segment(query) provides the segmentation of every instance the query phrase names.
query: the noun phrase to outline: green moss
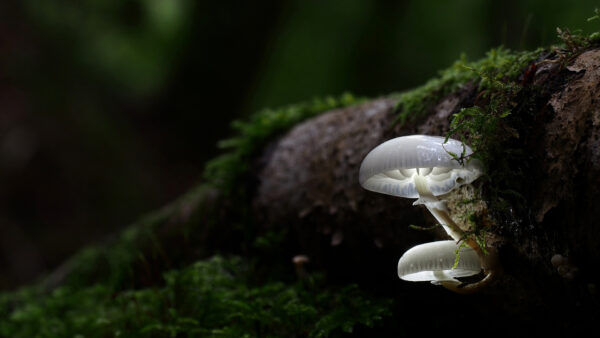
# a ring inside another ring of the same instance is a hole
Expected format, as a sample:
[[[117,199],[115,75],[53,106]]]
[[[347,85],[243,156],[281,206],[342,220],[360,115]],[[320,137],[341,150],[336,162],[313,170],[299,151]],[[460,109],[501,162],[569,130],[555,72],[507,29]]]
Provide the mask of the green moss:
[[[515,110],[521,112],[526,111],[522,106],[529,104],[536,100],[519,100],[518,97],[535,97],[535,92],[527,83],[517,81],[519,75],[525,71],[525,66],[536,58],[540,51],[508,57],[516,62],[509,67],[491,68],[487,67],[469,68],[478,78],[479,83],[478,94],[473,106],[462,109],[452,117],[447,138],[451,137],[460,139],[470,145],[474,152],[471,158],[476,158],[483,163],[485,175],[482,180],[488,182],[488,193],[491,186],[496,192],[492,199],[496,200],[500,197],[497,193],[500,186],[509,187],[516,182],[516,175],[518,171],[514,164],[519,162],[519,153],[520,145],[514,144],[519,137],[519,129],[522,124],[523,116],[514,115]],[[460,161],[472,159],[461,156]],[[521,107],[516,106],[519,101],[523,102]]]
[[[430,113],[430,108],[442,98],[458,90],[467,84],[471,84],[480,90],[492,89],[499,84],[504,83],[508,84],[516,82],[527,66],[540,56],[544,49],[540,48],[534,51],[513,51],[501,47],[488,51],[485,57],[477,61],[469,62],[464,55],[447,69],[441,71],[437,77],[430,80],[422,86],[409,91],[392,95],[398,98],[396,109],[398,113],[397,122],[402,124],[414,121]],[[596,32],[586,35],[579,31],[571,32],[567,29],[557,28],[558,38],[561,42],[560,45],[552,48],[565,63],[590,46],[600,43],[600,32]],[[600,12],[595,8],[595,15],[589,18],[588,21],[597,20],[600,16]]]
[[[525,178],[522,173],[527,162],[522,151],[523,147],[520,138],[525,121],[530,118],[530,112],[537,111],[536,103],[537,89],[532,87],[527,78],[527,66],[535,60],[542,51],[528,53],[508,54],[502,57],[503,61],[492,67],[465,67],[478,77],[477,95],[471,107],[464,108],[452,116],[449,133],[445,136],[461,140],[471,146],[473,154],[466,158],[463,153],[456,159],[460,162],[476,158],[483,164],[484,174],[479,180],[482,188],[475,195],[484,200],[495,217],[496,222],[488,222],[488,214],[469,214],[467,220],[471,230],[466,235],[472,239],[485,251],[486,245],[486,232],[491,230],[488,225],[494,225],[511,208],[520,210],[526,208],[521,195]],[[513,65],[507,65],[505,60],[512,61]]]
[[[413,121],[428,114],[429,110],[439,99],[456,91],[469,83],[484,89],[490,86],[491,82],[503,79],[516,80],[528,64],[537,58],[541,54],[541,49],[531,52],[514,52],[500,47],[489,51],[484,58],[474,62],[468,62],[464,55],[450,67],[440,72],[438,77],[430,80],[424,85],[415,89],[396,95],[398,99],[397,108],[398,113],[397,121],[402,123]],[[479,74],[489,74],[488,78],[482,78]]]
[[[363,102],[365,99],[358,99],[347,93],[338,98],[328,97],[321,99],[315,99],[310,102],[296,104],[276,109],[265,109],[251,116],[248,121],[237,120],[232,123],[232,127],[237,132],[236,136],[219,142],[219,147],[229,151],[207,163],[203,177],[212,184],[227,192],[233,189],[236,181],[248,168],[251,157],[269,140],[275,135],[284,131],[304,120],[322,112]]]
[[[591,45],[596,45],[600,44],[600,32],[597,31],[592,33],[588,36],[588,40]],[[593,16],[587,19],[588,23],[590,21],[594,21],[600,19],[600,10],[597,8],[595,8]]]
[[[169,233],[160,229],[165,225],[172,221],[179,211],[187,205],[201,206],[209,190],[205,185],[200,185],[170,204],[158,210],[143,217],[135,223],[130,225],[121,232],[118,237],[105,243],[89,246],[81,250],[64,263],[62,267],[42,280],[39,284],[51,289],[56,285],[63,285],[71,287],[82,287],[98,283],[102,284],[113,291],[134,288],[140,273],[140,266],[144,267],[157,260],[155,256],[162,260],[161,267],[151,266],[152,272],[160,275],[160,271],[155,271],[168,264],[164,262],[171,255],[163,245],[168,239],[158,237],[160,232],[164,236]],[[186,232],[197,223],[189,222],[185,225],[177,228],[178,232]],[[207,214],[202,208],[196,208],[195,214]],[[184,236],[178,233],[177,236]]]
[[[101,284],[81,289],[62,286],[46,296],[37,288],[24,289],[14,293],[0,296],[0,337],[60,337],[157,336],[288,337],[300,334],[316,337],[334,336],[344,332],[351,332],[357,325],[372,326],[380,323],[383,317],[390,314],[390,301],[373,299],[353,285],[335,289],[325,288],[325,280],[321,277],[313,275],[302,281],[289,284],[276,282],[253,286],[247,277],[249,272],[246,264],[238,258],[215,257],[194,264],[184,269],[166,273],[164,287],[114,293],[109,287]]]
[[[146,247],[156,242],[154,235],[158,227],[168,218],[176,204],[174,204],[148,215],[136,223],[131,225],[124,230],[117,239],[107,244],[91,246],[85,248],[76,254],[65,263],[65,268],[69,271],[59,283],[63,285],[76,286],[83,286],[95,283],[102,283],[111,290],[133,287],[133,267],[144,256],[140,256]]]

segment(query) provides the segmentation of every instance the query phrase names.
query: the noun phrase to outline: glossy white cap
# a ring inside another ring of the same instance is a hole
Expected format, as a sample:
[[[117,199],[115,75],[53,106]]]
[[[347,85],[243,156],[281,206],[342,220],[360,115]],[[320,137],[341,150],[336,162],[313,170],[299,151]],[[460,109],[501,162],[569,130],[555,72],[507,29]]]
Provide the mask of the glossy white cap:
[[[455,277],[465,277],[478,274],[482,269],[479,257],[475,251],[471,247],[465,246],[461,247],[459,253],[459,260],[457,266],[453,268],[456,258],[456,253],[461,245],[449,239],[448,241],[437,241],[416,246],[410,249],[403,254],[398,263],[398,276],[402,279],[408,281],[430,281],[435,284],[437,284],[442,281],[460,283]]]
[[[443,195],[463,184],[469,184],[480,176],[482,169],[481,163],[477,159],[464,160],[462,164],[451,156],[450,152],[459,156],[469,157],[473,152],[471,148],[456,140],[450,139],[444,144],[445,137],[420,135],[413,135],[395,138],[382,143],[367,154],[360,167],[359,182],[365,189],[399,197],[415,198],[419,197],[413,177],[418,174],[426,179],[428,189],[435,196]]]

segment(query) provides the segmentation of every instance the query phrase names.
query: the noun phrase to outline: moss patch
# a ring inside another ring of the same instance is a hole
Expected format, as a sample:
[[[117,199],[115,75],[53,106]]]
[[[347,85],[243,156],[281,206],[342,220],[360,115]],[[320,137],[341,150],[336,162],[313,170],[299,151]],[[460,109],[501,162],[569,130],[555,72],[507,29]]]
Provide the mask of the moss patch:
[[[395,95],[398,99],[397,110],[399,112],[397,122],[402,123],[413,121],[428,114],[429,110],[439,99],[452,93],[469,83],[473,83],[482,88],[487,88],[495,81],[502,79],[516,80],[520,76],[527,65],[539,56],[541,49],[530,52],[515,52],[502,48],[489,50],[485,58],[470,63],[463,54],[451,67],[441,71],[438,77],[430,80],[424,85],[415,89]],[[479,74],[490,74],[488,78],[482,78]]]
[[[204,177],[207,181],[225,191],[231,191],[236,181],[248,168],[251,157],[274,136],[290,128],[299,122],[323,112],[364,102],[365,99],[358,99],[347,93],[338,98],[328,97],[321,99],[314,99],[313,101],[291,105],[277,109],[265,109],[251,116],[248,121],[237,120],[232,123],[232,127],[238,135],[220,142],[219,147],[228,151],[222,155],[210,161],[205,168]]]
[[[324,278],[313,275],[294,283],[271,282],[260,286],[254,285],[247,278],[249,270],[241,259],[215,257],[196,263],[184,269],[166,273],[164,287],[125,291],[116,293],[108,287],[101,284],[81,289],[62,286],[46,296],[37,288],[23,289],[15,293],[0,296],[0,337],[71,337],[146,336],[150,337],[203,336],[236,337],[291,337],[299,334],[314,337],[334,336],[344,332],[351,332],[357,326],[374,326],[390,313],[390,301],[372,299],[353,285],[335,289],[326,288]]]

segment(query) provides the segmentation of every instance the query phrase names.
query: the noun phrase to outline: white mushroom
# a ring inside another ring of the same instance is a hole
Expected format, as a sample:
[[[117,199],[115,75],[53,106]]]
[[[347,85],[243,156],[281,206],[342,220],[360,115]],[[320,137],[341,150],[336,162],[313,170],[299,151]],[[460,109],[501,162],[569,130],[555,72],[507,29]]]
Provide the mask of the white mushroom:
[[[365,189],[395,196],[409,198],[417,198],[413,205],[424,204],[453,240],[445,244],[431,243],[416,247],[408,251],[400,260],[398,268],[400,277],[404,279],[425,277],[456,292],[463,293],[475,292],[490,282],[500,270],[495,251],[488,248],[487,253],[472,238],[468,238],[449,215],[444,203],[436,197],[448,193],[462,185],[471,183],[482,174],[482,164],[476,159],[470,158],[474,151],[460,141],[435,136],[413,135],[392,139],[374,148],[365,158],[360,166],[359,182]],[[459,241],[464,241],[470,247],[465,251],[466,257],[462,263],[470,268],[451,269],[456,256],[455,252]],[[483,267],[485,278],[475,283],[459,288],[455,277],[465,276],[478,273]],[[418,264],[430,264],[428,271]],[[477,263],[473,262],[473,257],[478,257]],[[438,265],[432,265],[437,259]],[[404,268],[407,261],[408,267]]]
[[[463,246],[453,241],[440,241],[428,243],[416,246],[410,249],[403,254],[398,263],[398,276],[402,279],[408,281],[430,281],[434,284],[440,284],[443,282],[455,284],[461,284],[455,277],[465,277],[475,275],[481,272],[482,269],[478,255],[473,249],[467,246]],[[459,251],[458,261],[456,263],[457,251]]]
[[[437,196],[445,194],[457,188],[461,185],[470,183],[480,176],[482,171],[480,162],[476,159],[465,160],[474,152],[460,141],[450,139],[444,144],[444,137],[419,135],[413,135],[395,138],[383,143],[372,150],[365,158],[360,166],[359,182],[365,189],[395,196],[409,198],[418,198],[414,205],[424,204],[432,214],[444,228],[450,237],[457,241],[463,239],[464,234],[448,214],[445,204],[438,200]]]
[[[310,258],[306,255],[297,255],[292,258],[292,262],[294,263],[297,276],[300,280],[305,278],[307,274],[304,266],[310,262]]]

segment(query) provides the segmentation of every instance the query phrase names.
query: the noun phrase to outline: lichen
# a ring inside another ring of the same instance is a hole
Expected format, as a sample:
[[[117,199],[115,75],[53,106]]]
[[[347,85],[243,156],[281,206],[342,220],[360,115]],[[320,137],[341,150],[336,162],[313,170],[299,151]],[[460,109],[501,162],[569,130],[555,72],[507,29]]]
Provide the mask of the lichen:
[[[454,219],[458,226],[464,231],[472,231],[471,221],[469,219],[469,215],[485,213],[488,207],[486,202],[481,199],[481,189],[477,189],[471,184],[467,185],[463,185],[456,190],[444,196],[442,196],[451,215],[456,215]]]

